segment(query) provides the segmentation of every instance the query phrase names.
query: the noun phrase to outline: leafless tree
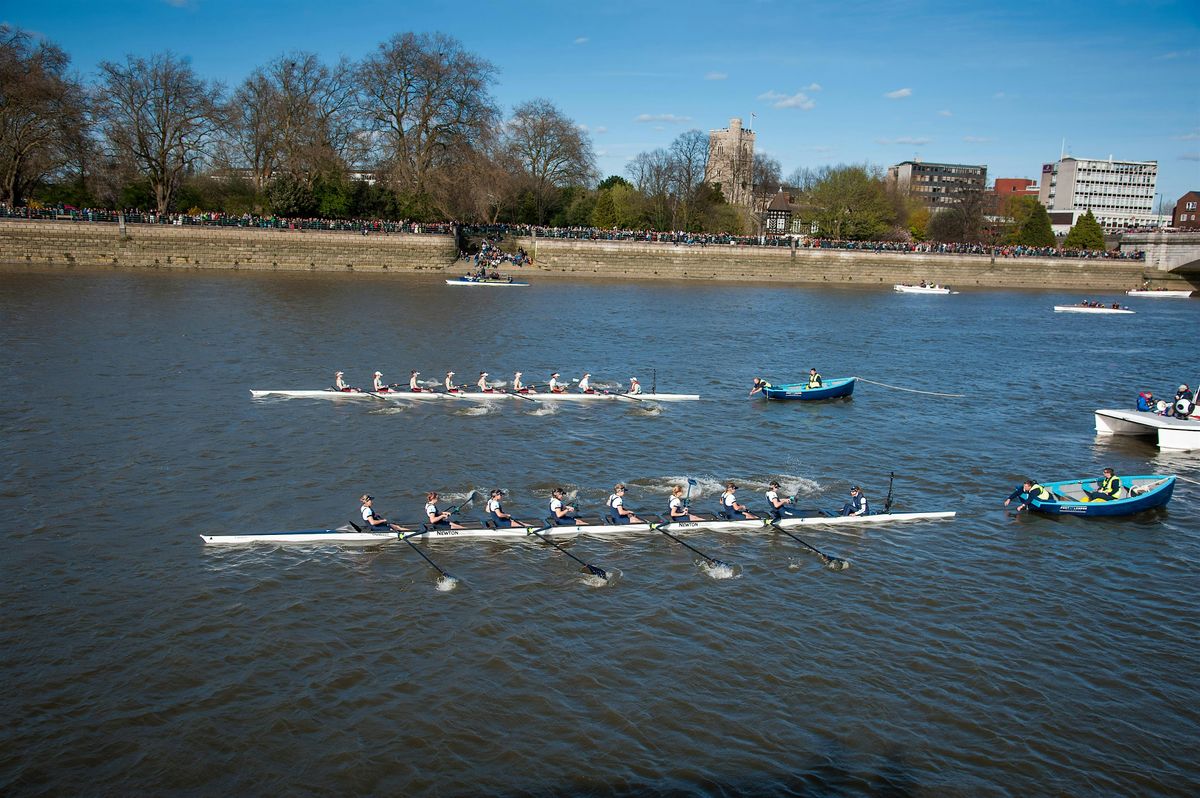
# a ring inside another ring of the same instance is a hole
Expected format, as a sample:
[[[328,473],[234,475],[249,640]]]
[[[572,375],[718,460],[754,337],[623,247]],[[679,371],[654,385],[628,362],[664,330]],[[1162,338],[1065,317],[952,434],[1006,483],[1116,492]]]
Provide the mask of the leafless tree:
[[[777,159],[764,154],[756,156],[753,166],[753,182],[755,193],[772,195],[782,186],[781,165]]]
[[[457,40],[444,34],[416,34],[411,32],[392,36],[361,64],[356,74],[360,92],[360,111],[372,136],[380,164],[390,169],[396,187],[420,197],[448,184],[443,180],[433,180],[437,171],[450,169],[463,161],[495,127],[498,112],[487,89],[496,71],[491,63],[464,50]]]
[[[221,87],[201,81],[185,59],[166,52],[145,59],[129,55],[124,63],[104,62],[100,65],[101,81],[96,98],[96,110],[110,153],[114,158],[131,162],[149,181],[159,213],[167,211],[184,175],[201,161],[217,127]]]
[[[536,99],[519,104],[505,127],[505,147],[528,180],[535,197],[538,224],[545,222],[545,208],[551,192],[570,185],[586,185],[596,179],[596,165],[590,137],[548,99]]]
[[[694,129],[682,133],[670,146],[673,170],[672,180],[673,184],[672,191],[679,199],[676,209],[676,216],[672,222],[673,229],[684,229],[691,230],[699,224],[705,210],[698,201],[699,191],[703,183],[707,167],[709,148],[708,136],[699,130]]]
[[[675,182],[676,165],[670,152],[661,148],[653,151],[638,154],[628,165],[626,171],[632,179],[635,187],[645,196],[647,204],[646,211],[649,222],[654,229],[663,230],[674,227],[676,212],[679,201]]]
[[[35,44],[29,34],[8,25],[0,25],[0,201],[11,206],[21,202],[27,193],[39,180],[67,166],[80,151],[79,146],[86,138],[86,98],[80,83],[66,74],[69,58],[59,47],[44,41]]]

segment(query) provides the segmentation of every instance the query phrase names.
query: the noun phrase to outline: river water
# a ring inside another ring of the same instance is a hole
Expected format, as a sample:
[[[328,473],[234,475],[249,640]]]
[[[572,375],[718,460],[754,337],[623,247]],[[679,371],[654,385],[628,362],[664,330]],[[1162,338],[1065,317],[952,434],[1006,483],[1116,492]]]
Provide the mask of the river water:
[[[1200,687],[1199,486],[1180,481],[1169,509],[1126,520],[1053,519],[1006,513],[1001,501],[1025,474],[1044,480],[1094,475],[1111,463],[1121,474],[1170,473],[1200,481],[1200,454],[1161,454],[1151,443],[1097,439],[1090,411],[1200,378],[1195,338],[1200,302],[1128,299],[1137,316],[1055,315],[1051,305],[1083,298],[1067,292],[974,292],[938,297],[810,287],[544,281],[523,289],[450,288],[431,277],[7,269],[0,273],[2,490],[0,791],[7,795],[351,794],[434,795],[1196,795]],[[448,585],[409,546],[205,549],[199,534],[334,527],[354,517],[363,491],[391,518],[419,518],[426,489],[455,501],[475,489],[506,488],[513,514],[542,517],[550,488],[563,484],[594,512],[617,480],[629,483],[628,506],[662,512],[669,485],[694,476],[709,508],[720,480],[738,480],[741,500],[760,506],[763,486],[776,477],[807,506],[839,508],[856,482],[878,507],[895,472],[895,510],[958,510],[956,520],[867,528],[804,528],[801,538],[852,566],[833,573],[796,542],[765,533],[692,533],[686,541],[734,567],[726,573],[662,536],[572,540],[567,550],[616,574],[598,585],[562,554],[539,543],[438,541],[421,548],[458,581]],[[325,388],[337,368],[361,385],[377,367],[391,381],[456,374],[542,382],[552,372],[703,395],[699,403],[540,406],[511,399],[489,405],[250,399],[249,388]],[[966,398],[927,396],[860,382],[851,402],[770,404],[745,398],[753,375],[795,382],[814,365],[827,377],[851,376]]]

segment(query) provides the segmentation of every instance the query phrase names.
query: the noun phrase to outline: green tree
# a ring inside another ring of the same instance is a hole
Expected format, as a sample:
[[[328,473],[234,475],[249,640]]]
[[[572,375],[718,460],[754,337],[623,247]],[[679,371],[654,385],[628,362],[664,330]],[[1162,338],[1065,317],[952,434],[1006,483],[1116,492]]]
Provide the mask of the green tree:
[[[290,176],[284,175],[271,182],[266,191],[266,197],[272,213],[278,216],[287,217],[305,217],[314,215],[316,202],[311,189],[302,181]]]
[[[1035,200],[1033,204],[1028,206],[1028,214],[1015,230],[1011,239],[1012,243],[1025,246],[1042,247],[1052,247],[1056,245],[1056,240],[1052,230],[1051,223],[1048,213],[1043,205]]]
[[[864,166],[842,166],[824,168],[816,174],[812,184],[802,196],[802,202],[808,209],[808,215],[819,224],[821,234],[840,239],[878,239],[884,237],[891,227],[895,217],[894,210],[888,200],[882,179]]]
[[[1103,230],[1090,209],[1076,223],[1068,233],[1063,243],[1064,249],[1083,250],[1106,250]]]

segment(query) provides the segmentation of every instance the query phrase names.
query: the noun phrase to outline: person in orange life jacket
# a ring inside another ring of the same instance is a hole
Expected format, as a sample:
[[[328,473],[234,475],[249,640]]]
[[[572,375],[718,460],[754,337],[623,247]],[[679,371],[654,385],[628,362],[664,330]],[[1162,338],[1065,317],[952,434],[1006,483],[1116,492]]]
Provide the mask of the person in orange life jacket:
[[[869,505],[868,501],[859,486],[853,486],[850,491],[850,501],[845,504],[842,509],[840,514],[844,516],[864,516],[870,514]]]
[[[1121,483],[1120,478],[1116,476],[1113,468],[1104,468],[1102,477],[1096,480],[1097,487],[1097,491],[1085,491],[1086,495],[1094,501],[1108,501],[1120,498]]]
[[[1017,499],[1021,501],[1017,508],[1017,512],[1028,509],[1032,500],[1047,501],[1051,500],[1052,496],[1051,492],[1031,479],[1027,479],[1004,501],[1006,508],[1012,500]]]
[[[373,507],[373,496],[365,493],[360,499],[360,514],[369,531],[386,531],[407,532],[411,530],[391,522],[376,513]]]

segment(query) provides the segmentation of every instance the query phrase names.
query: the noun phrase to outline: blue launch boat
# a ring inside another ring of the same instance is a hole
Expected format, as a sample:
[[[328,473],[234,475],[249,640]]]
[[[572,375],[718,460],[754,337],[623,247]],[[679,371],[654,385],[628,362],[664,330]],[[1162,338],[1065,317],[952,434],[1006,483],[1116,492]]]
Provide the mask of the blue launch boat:
[[[1099,500],[1088,497],[1088,491],[1098,491],[1097,479],[1088,479],[1043,483],[1042,486],[1052,494],[1052,499],[1047,502],[1032,498],[1029,502],[1030,509],[1048,514],[1106,517],[1124,516],[1163,506],[1170,500],[1176,480],[1174,475],[1121,476],[1120,498],[1111,500]]]
[[[768,400],[797,400],[812,401],[847,397],[851,395],[857,378],[853,377],[827,379],[823,381],[823,385],[813,388],[807,387],[806,383],[787,384],[764,389],[763,393]]]

